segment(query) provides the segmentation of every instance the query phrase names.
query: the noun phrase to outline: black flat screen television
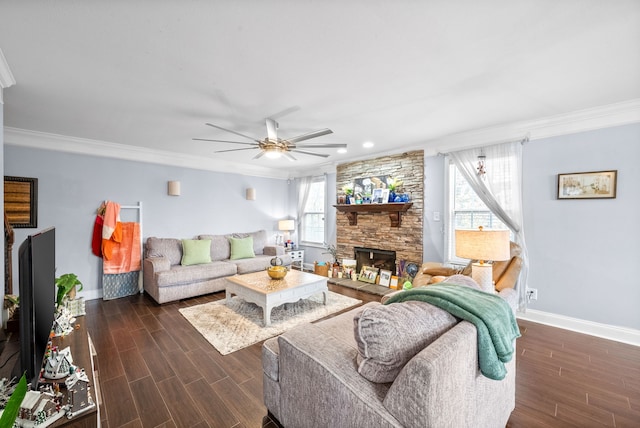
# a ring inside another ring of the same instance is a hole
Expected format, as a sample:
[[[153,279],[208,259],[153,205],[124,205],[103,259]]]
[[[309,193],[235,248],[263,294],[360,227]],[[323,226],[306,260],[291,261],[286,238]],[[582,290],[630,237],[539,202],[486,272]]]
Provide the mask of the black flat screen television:
[[[55,283],[55,228],[52,227],[30,236],[19,246],[19,281],[20,315],[19,319],[20,327],[20,375],[26,373],[27,381],[31,383],[33,389],[37,388],[38,379],[53,323],[55,311],[56,288]]]

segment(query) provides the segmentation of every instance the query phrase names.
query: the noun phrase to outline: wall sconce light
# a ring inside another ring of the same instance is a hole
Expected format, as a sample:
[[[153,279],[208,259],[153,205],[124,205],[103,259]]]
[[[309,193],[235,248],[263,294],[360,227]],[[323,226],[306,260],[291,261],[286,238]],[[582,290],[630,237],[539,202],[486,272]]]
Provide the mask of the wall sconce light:
[[[168,195],[173,196],[180,196],[181,194],[181,185],[180,181],[168,181]]]
[[[247,188],[246,191],[246,200],[248,200],[252,201],[256,200],[256,189],[254,188]]]

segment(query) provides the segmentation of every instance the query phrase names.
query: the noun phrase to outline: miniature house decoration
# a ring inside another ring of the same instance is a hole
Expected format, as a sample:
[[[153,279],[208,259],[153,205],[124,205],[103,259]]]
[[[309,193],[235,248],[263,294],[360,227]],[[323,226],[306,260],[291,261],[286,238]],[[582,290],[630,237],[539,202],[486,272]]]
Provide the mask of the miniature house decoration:
[[[36,426],[40,428],[46,427],[53,423],[65,415],[66,409],[61,406],[61,393],[54,394],[50,389],[46,391],[27,391],[26,395],[22,402],[15,425],[19,427],[31,427]]]
[[[69,419],[96,406],[91,396],[88,378],[84,370],[74,371],[65,381],[65,383],[67,390],[67,406],[68,408],[67,415]]]
[[[75,319],[68,308],[62,306],[56,311],[55,318],[53,324],[53,329],[55,336],[64,336],[69,334],[74,331],[73,324],[75,321]]]
[[[46,359],[43,376],[48,379],[61,379],[69,375],[72,367],[73,360],[69,346],[60,351],[55,347],[51,349],[50,354]]]

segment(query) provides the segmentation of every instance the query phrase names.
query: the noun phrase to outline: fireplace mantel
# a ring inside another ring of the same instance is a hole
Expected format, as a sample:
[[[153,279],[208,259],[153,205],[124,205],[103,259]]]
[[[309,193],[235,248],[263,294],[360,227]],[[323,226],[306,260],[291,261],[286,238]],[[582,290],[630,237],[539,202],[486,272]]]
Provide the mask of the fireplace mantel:
[[[391,223],[391,227],[400,227],[401,223],[401,214],[407,211],[413,204],[412,202],[407,202],[405,203],[366,204],[341,204],[333,205],[338,211],[346,214],[349,221],[349,225],[353,226],[357,226],[357,217],[359,213],[388,213]]]

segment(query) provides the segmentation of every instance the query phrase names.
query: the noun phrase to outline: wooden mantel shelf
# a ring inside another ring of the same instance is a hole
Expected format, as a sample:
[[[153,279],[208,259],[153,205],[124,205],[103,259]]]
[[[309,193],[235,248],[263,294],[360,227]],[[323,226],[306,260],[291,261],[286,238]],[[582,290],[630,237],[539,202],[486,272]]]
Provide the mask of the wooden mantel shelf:
[[[407,202],[405,203],[368,204],[341,204],[333,205],[338,211],[346,214],[349,221],[349,225],[353,226],[357,226],[357,217],[359,213],[388,213],[391,223],[391,227],[400,227],[401,223],[401,214],[407,211],[413,204],[412,202]]]

